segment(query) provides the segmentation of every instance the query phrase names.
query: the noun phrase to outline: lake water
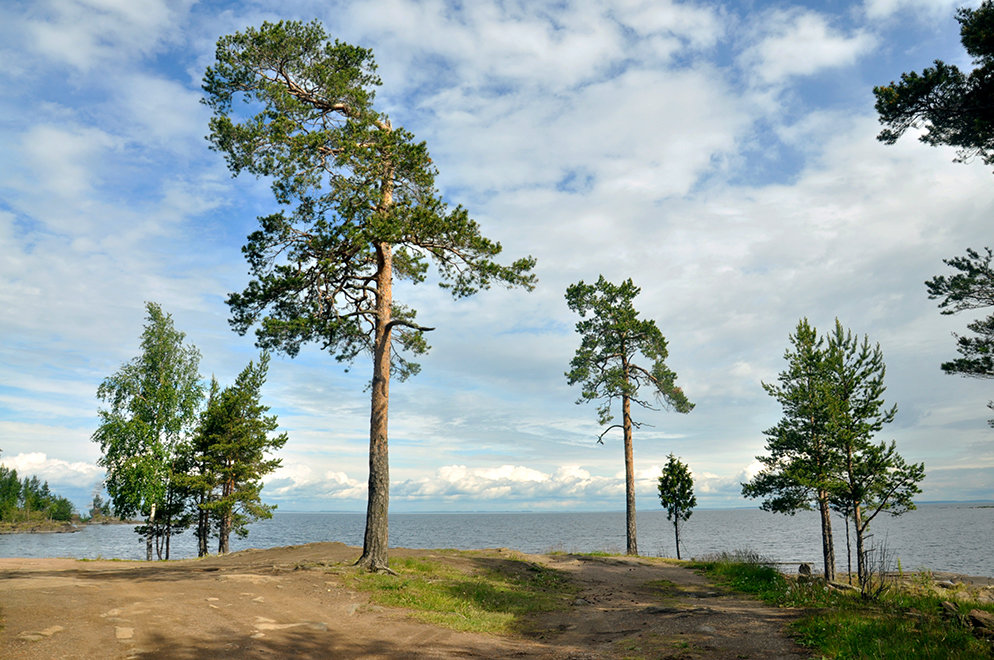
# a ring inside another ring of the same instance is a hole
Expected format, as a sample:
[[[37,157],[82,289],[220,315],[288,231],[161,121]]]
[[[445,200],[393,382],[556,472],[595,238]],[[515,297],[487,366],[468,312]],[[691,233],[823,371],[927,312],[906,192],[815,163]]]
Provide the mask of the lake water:
[[[390,519],[390,543],[392,547],[468,549],[502,547],[538,553],[555,550],[582,552],[598,551],[623,552],[625,548],[624,512],[588,512],[584,513],[477,513],[391,514]],[[919,509],[895,518],[881,514],[871,526],[872,546],[885,546],[894,566],[899,559],[905,572],[925,568],[994,578],[994,504],[922,504]],[[777,562],[809,562],[817,569],[821,562],[820,526],[815,512],[802,512],[792,517],[750,509],[697,510],[681,530],[681,553],[686,559],[724,551],[753,550]],[[54,557],[144,559],[144,541],[135,534],[132,525],[94,525],[71,534],[0,534],[0,557]],[[319,541],[337,541],[360,547],[362,543],[365,514],[276,512],[273,519],[252,524],[247,539],[231,538],[232,550],[302,544]],[[675,556],[672,524],[662,510],[638,513],[639,549],[644,556]],[[195,538],[189,531],[173,538],[171,557],[176,559],[196,556]],[[837,518],[833,520],[838,570],[846,570],[846,543],[843,522]]]

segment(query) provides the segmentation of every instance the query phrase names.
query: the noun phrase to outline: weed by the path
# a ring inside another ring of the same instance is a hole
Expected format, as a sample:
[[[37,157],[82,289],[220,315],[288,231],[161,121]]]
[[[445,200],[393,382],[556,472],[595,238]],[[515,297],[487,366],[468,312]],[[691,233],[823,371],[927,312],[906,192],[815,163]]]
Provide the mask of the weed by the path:
[[[398,575],[354,573],[350,581],[354,587],[370,592],[373,601],[382,605],[403,607],[413,610],[417,619],[459,630],[495,633],[510,633],[520,627],[522,617],[528,614],[567,608],[576,590],[564,573],[529,562],[512,559],[465,564],[465,568],[433,559],[403,558],[391,560],[391,567]]]
[[[965,615],[972,607],[994,611],[994,606],[967,602],[958,603],[960,615],[944,614],[937,595],[909,587],[895,585],[875,599],[862,598],[859,593],[835,589],[818,580],[804,582],[781,574],[768,564],[761,561],[743,561],[738,556],[712,557],[696,563],[694,567],[739,591],[754,594],[770,605],[804,609],[803,614],[792,626],[797,641],[820,652],[825,658],[908,659],[977,659],[994,657],[990,642],[974,636],[965,622]]]

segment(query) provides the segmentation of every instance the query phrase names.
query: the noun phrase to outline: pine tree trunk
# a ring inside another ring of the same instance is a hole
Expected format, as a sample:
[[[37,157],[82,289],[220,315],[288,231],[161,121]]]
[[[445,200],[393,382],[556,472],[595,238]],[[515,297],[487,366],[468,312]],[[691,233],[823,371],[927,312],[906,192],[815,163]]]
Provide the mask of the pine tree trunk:
[[[207,511],[199,508],[198,513],[198,524],[197,528],[198,542],[198,557],[206,556],[208,552],[209,520]],[[201,497],[201,503],[203,503],[203,497]]]
[[[623,424],[626,479],[626,515],[627,555],[638,556],[636,521],[634,468],[631,412],[630,409],[630,399],[629,395],[623,395]]]
[[[848,514],[845,516],[846,536],[847,558],[847,567],[848,583],[852,585],[852,550],[851,545],[850,522]]]
[[[233,506],[232,497],[235,485],[233,479],[228,478],[225,482],[222,488],[222,497],[225,505],[221,512],[219,523],[219,541],[218,550],[219,554],[227,554],[229,551],[229,538],[232,526],[233,510]]]
[[[231,526],[231,510],[225,510],[220,518],[219,533],[219,541],[218,550],[219,554],[225,554],[229,552],[229,537]]]
[[[356,564],[372,571],[388,570],[388,518],[389,496],[388,423],[389,388],[391,356],[392,268],[391,245],[382,243],[377,246],[378,261],[377,282],[377,323],[374,340],[374,361],[371,401],[368,491],[366,523],[363,552]]]
[[[862,590],[867,584],[867,572],[866,559],[864,545],[864,535],[865,529],[862,523],[861,508],[860,503],[854,504],[853,519],[853,524],[856,540],[857,570],[858,581]]]
[[[818,495],[819,508],[821,519],[821,524],[823,548],[824,576],[827,581],[833,581],[836,579],[835,568],[835,558],[828,495],[827,491],[821,490]]]

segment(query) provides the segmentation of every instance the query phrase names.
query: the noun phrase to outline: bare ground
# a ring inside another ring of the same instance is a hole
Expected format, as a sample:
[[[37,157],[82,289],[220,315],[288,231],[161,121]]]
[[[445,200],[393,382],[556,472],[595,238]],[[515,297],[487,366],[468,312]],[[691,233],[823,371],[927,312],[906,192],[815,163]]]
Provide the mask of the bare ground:
[[[571,609],[522,620],[520,636],[503,636],[458,632],[413,620],[405,610],[372,605],[366,594],[348,589],[339,572],[328,572],[327,566],[354,561],[359,550],[333,542],[246,552],[226,556],[168,562],[79,561],[68,559],[0,559],[0,659],[80,658],[227,658],[678,658],[682,659],[809,658],[784,634],[784,627],[795,614],[729,593],[686,568],[663,560],[565,555],[526,555],[501,549],[469,554],[393,549],[392,556],[430,556],[471,570],[513,558],[537,562],[569,573],[580,589]]]

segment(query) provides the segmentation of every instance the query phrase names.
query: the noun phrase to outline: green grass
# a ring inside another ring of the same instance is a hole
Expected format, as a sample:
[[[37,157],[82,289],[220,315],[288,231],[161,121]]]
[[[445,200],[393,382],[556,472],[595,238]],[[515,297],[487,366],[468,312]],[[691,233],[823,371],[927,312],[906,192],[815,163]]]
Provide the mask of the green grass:
[[[909,659],[971,659],[994,658],[990,642],[974,637],[965,619],[965,613],[974,608],[994,611],[994,605],[965,601],[957,602],[961,614],[951,617],[942,615],[941,596],[915,585],[892,585],[875,599],[865,599],[856,592],[839,591],[816,581],[803,583],[783,575],[770,566],[751,558],[724,556],[697,562],[693,566],[737,591],[754,594],[768,604],[803,609],[802,615],[791,625],[795,638],[801,644],[818,651],[824,658]]]
[[[504,634],[521,631],[526,615],[568,608],[576,590],[564,573],[521,560],[500,558],[470,557],[464,569],[442,561],[427,559],[391,559],[391,567],[397,576],[357,572],[348,577],[350,586],[369,592],[373,602],[381,605],[409,608],[419,620],[448,627],[456,630]]]

